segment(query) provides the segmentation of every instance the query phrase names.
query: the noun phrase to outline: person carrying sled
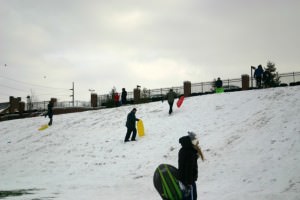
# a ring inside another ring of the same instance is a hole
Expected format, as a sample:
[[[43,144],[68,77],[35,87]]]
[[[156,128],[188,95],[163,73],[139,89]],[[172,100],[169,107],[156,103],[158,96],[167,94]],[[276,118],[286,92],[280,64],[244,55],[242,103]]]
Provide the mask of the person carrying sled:
[[[183,200],[197,200],[197,192],[196,183],[198,176],[198,167],[197,160],[199,156],[201,157],[202,161],[204,161],[204,157],[202,152],[199,146],[198,147],[199,142],[196,137],[196,134],[192,132],[188,132],[188,136],[184,136],[179,139],[179,142],[182,146],[178,154],[178,168],[179,176],[178,178],[180,182],[184,185],[184,196]]]
[[[168,93],[166,94],[166,98],[168,102],[169,106],[169,113],[170,115],[173,111],[172,107],[173,108],[174,101],[177,96],[177,94],[172,90],[174,89],[170,89]]]
[[[124,142],[129,142],[129,139],[132,132],[131,141],[135,141],[137,131],[136,128],[136,121],[140,121],[138,120],[140,119],[136,118],[135,114],[137,110],[136,108],[133,108],[131,112],[127,115],[127,119],[126,123],[127,131]]]
[[[46,118],[48,116],[50,120],[48,124],[50,127],[52,125],[53,117],[53,111],[54,103],[52,99],[51,99],[48,104],[48,107],[47,112],[45,116]]]
[[[260,65],[256,68],[258,69],[255,69],[254,73],[254,77],[256,80],[256,84],[258,88],[261,88],[261,84],[264,71],[261,65]]]
[[[215,83],[216,88],[222,88],[223,87],[223,83],[221,79],[219,78],[221,77],[218,77]]]
[[[224,91],[223,86],[223,82],[220,78],[219,76],[215,82],[216,92],[217,93],[223,93]]]

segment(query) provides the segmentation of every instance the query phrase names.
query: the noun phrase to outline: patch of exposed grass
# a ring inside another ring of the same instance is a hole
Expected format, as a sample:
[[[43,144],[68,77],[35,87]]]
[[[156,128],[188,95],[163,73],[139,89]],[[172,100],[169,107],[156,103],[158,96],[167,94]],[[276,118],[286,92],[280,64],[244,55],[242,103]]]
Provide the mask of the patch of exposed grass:
[[[19,190],[11,190],[1,191],[0,189],[0,199],[3,198],[13,196],[19,196],[31,194],[35,194],[33,192],[39,189],[21,189]]]

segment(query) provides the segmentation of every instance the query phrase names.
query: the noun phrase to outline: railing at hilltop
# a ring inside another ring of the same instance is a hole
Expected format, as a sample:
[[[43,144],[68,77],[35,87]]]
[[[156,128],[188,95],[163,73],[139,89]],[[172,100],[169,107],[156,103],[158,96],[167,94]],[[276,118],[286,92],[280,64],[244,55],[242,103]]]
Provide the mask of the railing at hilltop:
[[[74,101],[74,107],[72,101],[64,101],[60,102],[56,102],[55,105],[56,108],[63,108],[80,107],[90,107],[90,102],[82,101]],[[38,110],[40,111],[47,110],[47,108],[49,101],[44,101],[40,102],[37,102],[27,103],[25,107],[26,110]]]
[[[157,101],[161,100],[167,93],[172,88],[178,95],[182,95],[184,92],[184,86],[179,86],[177,87],[173,87],[154,89],[141,89],[140,94],[141,102],[146,102]],[[191,96],[209,94],[214,92],[214,81],[208,81],[210,82],[191,83]],[[280,78],[281,85],[290,85],[293,83],[300,82],[300,72],[294,72],[290,73],[282,73],[278,74]],[[241,90],[242,84],[242,80],[240,77],[235,79],[222,79],[225,92],[232,91],[237,91]],[[44,101],[42,102],[36,102],[29,104],[27,104],[25,109],[30,110],[47,110],[48,101]],[[104,94],[102,95],[98,95],[97,100],[97,105],[102,106],[106,106],[107,102],[112,102],[113,105],[112,94]],[[57,102],[55,106],[59,108],[66,108],[73,107],[73,102],[69,101],[63,102]],[[91,103],[84,101],[74,101],[74,107],[91,107]],[[134,93],[130,91],[127,91],[127,100],[130,104],[134,104]],[[256,88],[256,82],[254,78],[250,79],[250,88]]]
[[[184,91],[183,85],[178,87],[174,87],[164,88],[157,89],[141,90],[141,99],[146,99],[149,101],[154,101],[161,100],[167,93],[171,88],[179,95],[183,95]],[[209,82],[191,83],[191,94],[192,96],[205,94],[209,94],[214,92],[214,81]],[[237,78],[235,79],[223,79],[223,86],[226,92],[233,91],[237,91],[241,90],[242,86],[242,78]],[[281,85],[291,85],[291,83],[300,82],[300,72],[293,72],[291,73],[284,73],[278,74],[280,78]],[[111,94],[107,94],[103,95],[98,95],[98,105],[102,105],[112,100]],[[253,77],[249,79],[250,89],[257,87],[255,79]],[[133,97],[133,92],[127,92],[127,100],[131,103],[133,103],[134,95]],[[141,101],[144,102],[146,101]]]

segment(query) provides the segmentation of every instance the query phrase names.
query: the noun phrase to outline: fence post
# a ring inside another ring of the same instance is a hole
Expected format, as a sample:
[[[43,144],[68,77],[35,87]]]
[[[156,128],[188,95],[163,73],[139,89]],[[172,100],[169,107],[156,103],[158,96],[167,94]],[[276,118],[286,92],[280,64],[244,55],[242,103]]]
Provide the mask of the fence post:
[[[244,74],[243,76],[242,74],[242,90],[248,90],[249,88],[249,75],[248,74]]]
[[[91,107],[97,107],[97,102],[98,104],[97,99],[97,94],[95,93],[91,93]]]
[[[140,102],[140,89],[139,88],[135,88],[134,91],[134,103],[136,104]]]

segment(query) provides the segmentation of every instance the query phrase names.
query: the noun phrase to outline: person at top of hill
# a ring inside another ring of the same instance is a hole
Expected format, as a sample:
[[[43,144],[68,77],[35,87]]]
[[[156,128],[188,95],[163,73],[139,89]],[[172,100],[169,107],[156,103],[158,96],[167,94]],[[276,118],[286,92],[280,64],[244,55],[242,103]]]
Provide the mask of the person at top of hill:
[[[126,123],[127,131],[124,142],[128,142],[131,134],[132,132],[131,141],[135,141],[137,131],[136,128],[136,121],[140,121],[138,120],[140,119],[136,118],[135,114],[137,110],[136,108],[133,108],[129,114],[127,115],[127,119]]]
[[[119,100],[120,96],[116,91],[114,94],[114,98],[115,106],[118,107],[120,105]]]
[[[169,113],[170,115],[173,111],[173,107],[174,101],[177,96],[177,94],[172,90],[174,89],[170,89],[168,93],[166,94],[166,98],[168,102],[169,106]]]
[[[261,88],[261,83],[264,71],[261,65],[260,65],[256,68],[258,69],[255,69],[254,73],[254,77],[256,80],[256,84],[258,88]]]
[[[223,87],[223,83],[221,79],[220,78],[219,76],[215,83],[216,88],[222,88]]]
[[[178,154],[178,166],[179,178],[178,178],[185,187],[184,193],[186,194],[184,198],[182,199],[187,200],[197,200],[197,192],[196,183],[198,176],[198,167],[197,160],[200,155],[201,158],[203,162],[205,160],[202,152],[199,146],[199,142],[196,137],[196,134],[193,132],[188,132],[188,136],[184,136],[179,139],[179,142],[182,146]]]
[[[121,99],[122,105],[127,103],[127,92],[124,87],[123,89],[122,87]]]
[[[50,120],[48,124],[50,127],[52,125],[53,117],[53,113],[54,101],[51,99],[48,104],[48,107],[47,112],[45,116],[46,118],[48,116]]]

